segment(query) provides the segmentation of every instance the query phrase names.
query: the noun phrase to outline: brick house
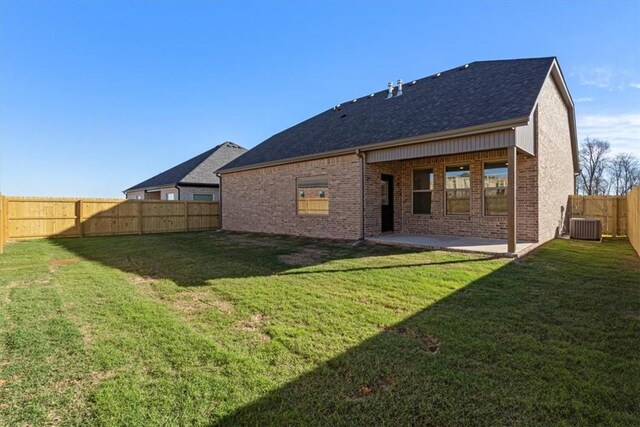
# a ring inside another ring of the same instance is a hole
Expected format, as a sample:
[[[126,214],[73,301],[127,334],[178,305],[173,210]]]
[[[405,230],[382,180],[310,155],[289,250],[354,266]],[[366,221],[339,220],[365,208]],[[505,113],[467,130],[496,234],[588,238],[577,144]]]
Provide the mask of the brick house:
[[[404,233],[506,239],[509,252],[515,252],[516,242],[542,243],[555,237],[561,231],[568,198],[574,191],[578,160],[574,106],[556,58],[539,58],[475,62],[414,81],[389,85],[386,90],[345,102],[273,136],[220,169],[222,195],[222,228],[232,230],[288,234],[327,238],[362,239],[389,233]]]
[[[215,174],[216,170],[243,154],[247,149],[228,141],[211,149],[123,191],[127,199],[150,200],[186,200],[219,201],[219,177]]]

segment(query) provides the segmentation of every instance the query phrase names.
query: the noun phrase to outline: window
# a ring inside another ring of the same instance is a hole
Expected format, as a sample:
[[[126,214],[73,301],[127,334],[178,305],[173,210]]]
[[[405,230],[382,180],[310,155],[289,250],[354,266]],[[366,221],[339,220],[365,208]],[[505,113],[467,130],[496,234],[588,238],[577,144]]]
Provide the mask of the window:
[[[214,199],[213,194],[193,194],[193,200],[196,201],[214,201]]]
[[[389,204],[389,181],[385,180],[381,180],[381,205],[384,206],[388,206]]]
[[[412,189],[413,205],[413,214],[431,214],[432,194],[434,187],[434,176],[433,169],[415,169],[413,172],[413,185]]]
[[[166,193],[166,200],[175,200],[175,194],[173,193]]]
[[[485,163],[484,168],[484,215],[507,215],[507,200],[508,172],[507,162],[503,161],[499,162]]]
[[[446,213],[450,215],[470,214],[470,209],[471,181],[469,164],[460,166],[446,166]]]
[[[314,177],[297,178],[297,212],[301,215],[328,215],[329,211],[328,176],[316,176]]]

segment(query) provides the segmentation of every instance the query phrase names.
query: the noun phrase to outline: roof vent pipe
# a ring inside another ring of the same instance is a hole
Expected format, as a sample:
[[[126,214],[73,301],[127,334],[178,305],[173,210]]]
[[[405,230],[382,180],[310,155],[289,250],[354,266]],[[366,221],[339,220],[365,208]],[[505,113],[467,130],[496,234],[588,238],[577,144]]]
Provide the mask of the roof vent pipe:
[[[401,96],[403,93],[402,87],[403,83],[402,79],[398,79],[397,81],[398,87],[398,91],[396,95],[396,97],[399,96]]]
[[[388,94],[386,98],[387,99],[389,99],[393,97],[393,88],[394,90],[393,82],[388,82]]]

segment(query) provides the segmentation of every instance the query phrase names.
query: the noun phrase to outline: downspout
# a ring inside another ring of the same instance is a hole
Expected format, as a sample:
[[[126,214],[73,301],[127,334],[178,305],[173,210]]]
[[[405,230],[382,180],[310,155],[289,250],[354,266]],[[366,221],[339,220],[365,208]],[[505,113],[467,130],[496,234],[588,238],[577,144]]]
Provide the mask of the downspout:
[[[177,185],[175,185],[175,189],[176,188],[178,192],[177,197],[178,195],[177,200],[181,200],[181,198],[180,187]]]
[[[365,164],[366,154],[357,149],[355,153],[360,159],[361,173],[361,234],[361,240],[365,240],[365,178]]]

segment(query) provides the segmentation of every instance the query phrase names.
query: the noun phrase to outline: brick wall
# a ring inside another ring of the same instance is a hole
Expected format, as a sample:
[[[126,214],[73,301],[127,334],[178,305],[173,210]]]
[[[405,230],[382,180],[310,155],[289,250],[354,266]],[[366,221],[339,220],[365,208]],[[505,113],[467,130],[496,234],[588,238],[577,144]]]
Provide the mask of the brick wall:
[[[347,155],[226,174],[222,175],[222,228],[231,230],[299,235],[327,238],[357,239],[361,237],[361,177],[360,158],[353,154]],[[327,175],[329,179],[329,214],[324,216],[297,215],[296,178]]]
[[[219,188],[195,187],[180,186],[180,200],[193,200],[193,194],[213,194],[213,201],[219,201]]]
[[[401,161],[366,164],[365,233],[367,237],[379,235],[381,227],[380,196],[380,174],[389,174],[394,176],[394,232],[466,236],[506,239],[506,216],[484,216],[483,211],[483,162],[506,159],[506,150],[493,150],[481,152]],[[536,159],[526,155],[518,155],[517,176],[517,223],[518,239],[524,241],[537,241],[537,186]],[[469,215],[446,215],[444,186],[445,176],[445,166],[454,164],[469,164],[471,176],[471,211]],[[414,215],[412,211],[412,170],[417,167],[429,167],[434,169],[434,189],[432,195],[432,213],[428,215]]]
[[[570,138],[569,113],[555,83],[549,76],[543,86],[539,99],[537,116],[538,120],[537,143],[539,186],[539,222],[538,241],[543,242],[552,239],[562,230],[563,218],[566,211],[569,196],[574,192],[573,162]]]
[[[131,191],[126,193],[126,199],[131,199],[135,200],[139,198],[142,199],[144,199],[144,190],[141,190],[137,191]]]

